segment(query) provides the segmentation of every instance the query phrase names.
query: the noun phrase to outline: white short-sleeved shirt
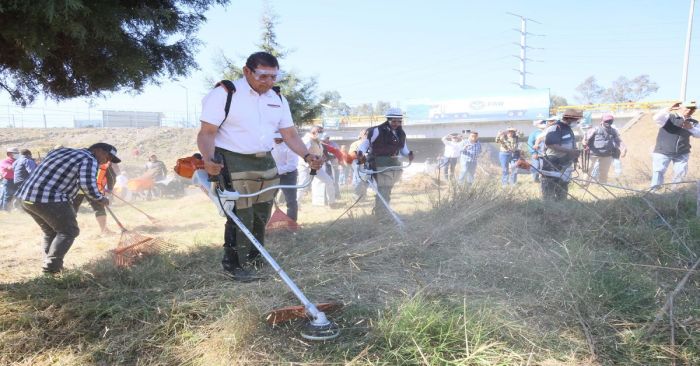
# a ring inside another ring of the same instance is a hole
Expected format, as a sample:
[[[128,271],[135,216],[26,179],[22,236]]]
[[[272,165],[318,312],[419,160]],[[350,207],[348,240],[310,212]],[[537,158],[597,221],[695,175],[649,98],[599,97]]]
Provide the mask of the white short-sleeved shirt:
[[[297,166],[300,160],[298,155],[290,150],[286,143],[283,142],[279,144],[275,144],[273,149],[271,152],[272,156],[276,163],[279,174],[285,174],[297,170]]]
[[[222,124],[225,114],[224,109],[227,97],[227,91],[221,86],[216,88],[209,92],[202,100],[202,112],[200,117],[201,121],[217,126],[221,126],[215,138],[215,146],[234,152],[244,154],[250,154],[270,151],[274,146],[273,138],[276,131],[282,128],[293,127],[293,122],[288,103],[284,97],[280,98],[272,89],[260,96],[243,78],[233,82],[236,90],[232,98],[229,113],[224,124]]]
[[[465,145],[465,141],[463,140],[458,142],[454,141],[450,141],[443,138],[443,143],[445,144],[443,157],[454,158],[460,157],[461,151]]]

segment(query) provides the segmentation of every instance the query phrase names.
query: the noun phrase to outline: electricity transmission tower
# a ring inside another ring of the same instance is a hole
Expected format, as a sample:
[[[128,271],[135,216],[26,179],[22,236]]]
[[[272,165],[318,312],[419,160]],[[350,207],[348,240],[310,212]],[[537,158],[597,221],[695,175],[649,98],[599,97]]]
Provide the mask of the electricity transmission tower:
[[[535,34],[527,32],[527,21],[542,24],[537,21],[518,14],[507,12],[506,14],[520,18],[521,22],[521,26],[520,29],[513,29],[520,33],[520,43],[514,43],[520,47],[520,51],[519,55],[512,55],[520,60],[520,69],[513,69],[519,73],[519,82],[513,84],[517,85],[522,89],[529,89],[534,88],[526,83],[526,75],[531,73],[527,71],[527,61],[542,62],[540,61],[527,58],[527,49],[537,49],[541,50],[542,48],[531,47],[527,45],[527,36],[545,36],[540,34]]]

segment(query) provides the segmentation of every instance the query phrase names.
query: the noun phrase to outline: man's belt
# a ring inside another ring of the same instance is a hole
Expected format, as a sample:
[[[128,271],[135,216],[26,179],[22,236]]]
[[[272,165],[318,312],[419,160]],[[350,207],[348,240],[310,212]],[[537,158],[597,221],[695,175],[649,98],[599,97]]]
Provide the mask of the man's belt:
[[[219,149],[228,151],[231,154],[243,157],[252,157],[259,158],[266,157],[266,156],[271,153],[269,151],[253,153],[251,154],[247,154],[230,151],[219,147]]]

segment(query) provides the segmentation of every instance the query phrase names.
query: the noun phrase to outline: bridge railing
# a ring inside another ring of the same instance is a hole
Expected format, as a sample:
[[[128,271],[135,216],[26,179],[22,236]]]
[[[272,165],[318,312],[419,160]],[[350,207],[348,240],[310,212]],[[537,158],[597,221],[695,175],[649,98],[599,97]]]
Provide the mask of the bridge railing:
[[[606,112],[610,112],[614,113],[639,111],[646,112],[667,107],[674,103],[676,101],[652,101],[648,102],[632,102],[614,103],[594,104],[572,105],[555,107],[550,110],[552,115],[559,115],[569,108],[579,109],[584,111],[599,112],[603,113]]]
[[[377,125],[382,123],[387,119],[382,115],[359,115],[355,116],[339,116],[340,127],[351,127],[355,126],[359,127],[366,126],[372,126]],[[316,118],[312,120],[312,125],[323,125],[323,118]]]

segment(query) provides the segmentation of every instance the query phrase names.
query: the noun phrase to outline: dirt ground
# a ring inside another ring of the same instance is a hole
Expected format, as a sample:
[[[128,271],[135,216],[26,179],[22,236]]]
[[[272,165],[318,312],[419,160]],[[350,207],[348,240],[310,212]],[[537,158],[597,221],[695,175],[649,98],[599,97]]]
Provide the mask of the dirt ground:
[[[155,153],[170,167],[174,166],[176,158],[191,155],[195,150],[196,129],[159,128],[127,129],[0,129],[0,147],[16,146],[33,150],[36,156],[43,156],[54,146],[82,147],[98,141],[108,141],[119,148],[125,169],[141,173],[147,154]],[[133,202],[140,208],[160,220],[159,225],[152,225],[143,214],[117,201],[112,202],[115,214],[122,220],[127,228],[176,242],[181,246],[191,246],[200,243],[221,242],[221,227],[224,221],[217,216],[212,205],[202,193],[190,188],[187,196],[183,198]],[[41,236],[39,229],[26,214],[0,212],[0,254],[4,259],[0,260],[0,282],[13,281],[37,275],[41,259],[39,243]],[[656,134],[656,127],[649,112],[623,132],[623,138],[629,150],[628,155],[622,160],[624,171],[623,176],[615,178],[617,183],[642,188],[646,187],[650,174],[650,152],[653,148]],[[81,233],[67,257],[67,266],[79,266],[99,256],[108,254],[108,250],[114,248],[119,240],[119,229],[110,218],[109,226],[116,234],[104,236],[99,234],[90,206],[84,205],[78,216]],[[430,202],[438,197],[437,185],[434,179],[424,176],[412,180],[399,189],[413,191],[418,188],[427,194],[395,195],[394,204],[399,212],[409,212],[430,208]],[[309,202],[303,202],[300,214],[300,224],[332,221],[346,209],[353,201],[348,187],[344,187],[342,206],[336,209],[310,206]],[[480,164],[480,179],[498,180],[499,170],[496,161],[485,161]],[[689,178],[700,176],[698,165],[700,158],[700,143],[695,141],[696,146],[692,152]],[[371,199],[367,199],[352,210],[351,215],[360,215],[371,211]],[[521,184],[532,185],[531,194],[537,195],[537,187],[531,183],[531,177],[520,177]],[[443,196],[448,192],[443,188]]]

